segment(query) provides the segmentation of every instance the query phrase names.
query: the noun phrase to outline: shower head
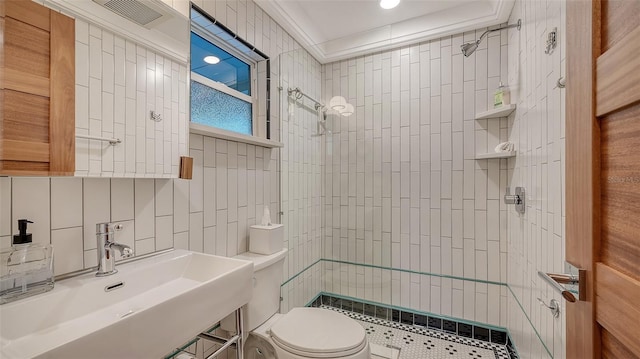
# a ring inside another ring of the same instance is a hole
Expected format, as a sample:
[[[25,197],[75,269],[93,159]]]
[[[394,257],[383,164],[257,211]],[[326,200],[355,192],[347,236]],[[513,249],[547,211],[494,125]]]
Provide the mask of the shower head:
[[[491,32],[498,31],[503,29],[514,28],[514,27],[520,30],[521,26],[521,19],[518,19],[517,23],[505,26],[502,26],[498,28],[485,31],[480,37],[477,41],[465,43],[461,45],[461,51],[465,57],[468,57],[475,52],[481,42],[486,35]]]
[[[461,45],[461,50],[464,56],[468,57],[475,52],[480,43],[480,40],[479,40],[475,42],[464,43],[466,44]]]

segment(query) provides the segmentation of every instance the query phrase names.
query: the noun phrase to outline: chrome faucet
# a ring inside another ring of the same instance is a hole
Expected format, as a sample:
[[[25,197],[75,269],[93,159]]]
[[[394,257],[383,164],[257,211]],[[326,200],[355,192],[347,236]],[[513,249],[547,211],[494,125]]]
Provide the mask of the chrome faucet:
[[[130,258],[134,253],[132,249],[129,246],[121,244],[115,242],[113,237],[115,237],[114,231],[118,231],[122,229],[122,224],[104,223],[98,223],[96,226],[97,248],[98,270],[95,276],[107,276],[117,273],[117,269],[115,269],[115,257],[114,250],[118,250],[121,254],[123,258]]]

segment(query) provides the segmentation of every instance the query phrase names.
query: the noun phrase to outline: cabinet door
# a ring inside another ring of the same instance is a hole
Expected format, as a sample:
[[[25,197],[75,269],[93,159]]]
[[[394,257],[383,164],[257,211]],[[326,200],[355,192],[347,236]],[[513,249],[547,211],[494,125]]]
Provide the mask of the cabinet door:
[[[75,131],[74,127],[75,95],[74,75],[75,61],[75,23],[73,19],[30,1],[10,1],[0,0],[0,92],[0,175],[72,175],[75,167]]]

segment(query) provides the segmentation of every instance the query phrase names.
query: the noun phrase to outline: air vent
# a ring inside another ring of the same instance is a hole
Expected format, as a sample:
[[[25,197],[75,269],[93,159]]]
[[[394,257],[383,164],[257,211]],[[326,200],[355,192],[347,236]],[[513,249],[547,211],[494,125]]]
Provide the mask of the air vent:
[[[161,7],[164,6],[156,1],[126,0],[93,0],[97,3],[117,14],[137,24],[146,28],[150,28],[165,20],[171,15]]]

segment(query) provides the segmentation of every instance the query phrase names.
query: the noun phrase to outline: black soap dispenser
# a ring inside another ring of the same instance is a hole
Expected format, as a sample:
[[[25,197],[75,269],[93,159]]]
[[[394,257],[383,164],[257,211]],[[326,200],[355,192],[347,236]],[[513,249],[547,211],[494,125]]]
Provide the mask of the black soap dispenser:
[[[28,223],[33,223],[32,221],[25,219],[19,219],[18,222],[18,226],[19,234],[14,235],[12,244],[15,245],[30,243],[32,242],[32,234],[26,232]]]
[[[12,246],[0,252],[0,297],[0,304],[6,303],[54,289],[53,247],[49,244],[32,243],[32,234],[27,232],[27,225],[32,222],[26,219],[18,219],[18,229],[19,233],[13,236]]]

